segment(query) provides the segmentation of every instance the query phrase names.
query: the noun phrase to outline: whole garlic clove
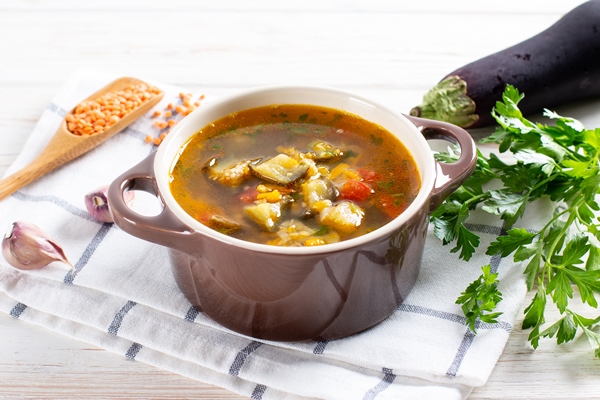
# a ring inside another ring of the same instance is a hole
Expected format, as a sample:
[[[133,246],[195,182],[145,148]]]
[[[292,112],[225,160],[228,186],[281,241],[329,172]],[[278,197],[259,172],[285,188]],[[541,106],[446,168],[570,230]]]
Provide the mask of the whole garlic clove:
[[[86,194],[84,199],[87,210],[93,218],[101,222],[110,223],[114,222],[110,211],[107,196],[108,184]],[[133,200],[134,196],[134,191],[128,191],[124,193],[124,199],[126,204],[130,204]]]
[[[30,270],[39,269],[54,261],[59,261],[64,263],[75,269],[65,255],[64,251],[58,244],[36,225],[22,221],[18,221],[13,223],[4,236],[2,242],[2,253],[7,262],[12,266],[21,270]]]

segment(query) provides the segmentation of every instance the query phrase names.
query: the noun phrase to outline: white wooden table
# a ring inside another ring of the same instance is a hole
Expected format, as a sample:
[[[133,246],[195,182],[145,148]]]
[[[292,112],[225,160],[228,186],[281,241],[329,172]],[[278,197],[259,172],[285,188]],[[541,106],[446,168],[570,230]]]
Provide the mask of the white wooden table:
[[[286,83],[329,85],[367,96],[404,113],[419,103],[422,95],[447,73],[464,64],[518,42],[544,29],[583,0],[486,2],[471,0],[423,0],[412,2],[366,0],[281,2],[273,0],[163,1],[138,1],[116,0],[80,2],[74,0],[0,1],[0,176],[15,159],[51,97],[70,75],[82,68],[91,68],[179,85],[217,97],[256,85]],[[42,397],[47,398],[177,398],[236,399],[240,397],[225,391],[135,362],[0,314],[0,398]],[[519,330],[519,320],[488,383],[472,392],[471,399],[591,399],[600,397],[600,360],[594,360],[584,337],[560,348],[547,340],[534,352],[527,343],[527,332]],[[595,103],[589,102],[561,109],[590,126],[600,127],[600,115],[595,116]]]

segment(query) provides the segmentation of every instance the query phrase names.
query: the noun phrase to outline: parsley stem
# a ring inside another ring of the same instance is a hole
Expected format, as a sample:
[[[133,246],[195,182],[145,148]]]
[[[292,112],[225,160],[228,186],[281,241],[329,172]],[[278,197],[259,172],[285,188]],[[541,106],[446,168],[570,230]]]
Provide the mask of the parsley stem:
[[[470,199],[466,200],[463,204],[467,206],[467,208],[470,208],[473,203],[477,204],[490,198],[491,196],[488,192],[482,193],[478,195],[477,195],[463,187],[463,189],[472,196]]]
[[[550,219],[550,221],[538,232],[538,236],[539,236],[544,232],[552,225],[553,225],[555,221],[565,214],[569,213],[570,212],[570,208],[568,208],[560,212]]]
[[[547,183],[551,182],[561,175],[562,171],[562,170],[557,173],[549,175],[546,179],[545,179],[539,182],[535,185],[533,187],[530,191],[529,189],[529,194]]]
[[[569,214],[567,221],[561,229],[559,233],[553,241],[550,246],[547,253],[547,257],[545,262],[545,266],[544,270],[548,271],[549,276],[551,269],[556,268],[561,268],[565,265],[554,265],[551,263],[552,257],[556,252],[556,248],[570,228],[572,224],[576,217],[575,213],[573,211],[577,205],[584,199],[580,197],[564,212]],[[544,277],[544,272],[542,275],[542,280]],[[556,218],[553,219],[556,220]]]

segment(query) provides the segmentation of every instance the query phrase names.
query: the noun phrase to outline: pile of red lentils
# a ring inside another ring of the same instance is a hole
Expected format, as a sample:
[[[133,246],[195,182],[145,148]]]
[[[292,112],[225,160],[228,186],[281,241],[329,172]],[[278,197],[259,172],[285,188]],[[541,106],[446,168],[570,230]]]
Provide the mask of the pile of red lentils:
[[[157,88],[143,83],[127,85],[123,90],[106,93],[94,99],[81,102],[76,106],[73,112],[66,115],[67,127],[70,132],[76,135],[84,136],[91,135],[103,132],[109,127],[113,125],[133,110],[162,92]]]
[[[205,97],[203,94],[198,97],[197,100],[193,100],[193,95],[189,93],[182,93],[179,94],[180,104],[169,103],[163,112],[157,110],[152,114],[152,118],[159,118],[154,122],[154,126],[160,130],[159,136],[155,137],[151,135],[147,135],[145,139],[146,142],[158,145],[164,140],[169,133],[170,129],[178,123],[177,117],[183,118],[200,106],[201,102]]]

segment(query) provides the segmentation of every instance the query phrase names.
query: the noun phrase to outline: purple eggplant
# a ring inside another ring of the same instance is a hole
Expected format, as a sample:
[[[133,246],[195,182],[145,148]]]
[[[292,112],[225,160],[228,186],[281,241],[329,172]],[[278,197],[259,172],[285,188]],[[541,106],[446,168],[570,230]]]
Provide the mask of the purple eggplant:
[[[514,86],[526,96],[518,105],[524,115],[532,114],[567,103],[600,95],[600,0],[590,0],[576,7],[544,31],[518,44],[470,63],[450,73],[424,96],[423,103],[410,111],[411,115],[450,122],[464,128],[475,128],[487,126],[496,123],[490,112],[500,99],[507,84]]]

